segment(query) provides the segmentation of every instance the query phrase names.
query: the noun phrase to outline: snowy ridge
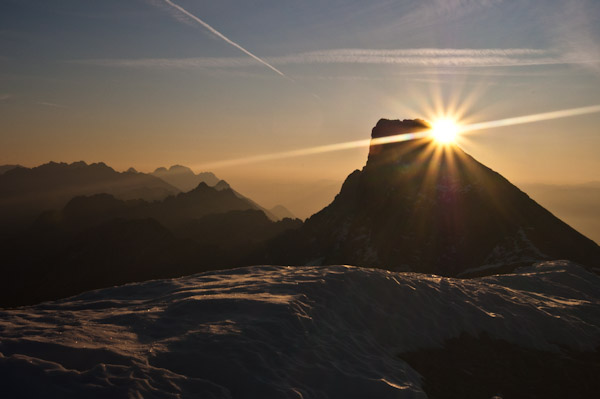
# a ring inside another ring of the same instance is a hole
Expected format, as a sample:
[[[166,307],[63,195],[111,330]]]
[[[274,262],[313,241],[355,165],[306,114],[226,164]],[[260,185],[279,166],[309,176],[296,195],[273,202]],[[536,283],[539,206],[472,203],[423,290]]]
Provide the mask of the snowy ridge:
[[[259,266],[205,273],[177,279],[152,281],[90,292],[68,299],[34,306],[0,311],[0,383],[27,397],[114,397],[175,398],[199,397],[324,398],[336,397],[425,398],[418,373],[397,356],[407,350],[437,346],[463,332],[475,334],[485,331],[494,337],[537,349],[556,350],[560,344],[579,350],[592,350],[600,344],[600,277],[566,261],[552,261],[521,269],[515,274],[467,280],[344,266],[318,267]]]

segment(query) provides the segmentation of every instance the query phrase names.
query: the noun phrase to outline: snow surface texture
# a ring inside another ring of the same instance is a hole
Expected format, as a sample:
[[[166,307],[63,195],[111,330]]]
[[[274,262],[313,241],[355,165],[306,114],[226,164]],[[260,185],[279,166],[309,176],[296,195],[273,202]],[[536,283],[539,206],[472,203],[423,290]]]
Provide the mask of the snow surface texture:
[[[600,277],[566,261],[554,261],[519,270],[516,274],[464,280],[417,274],[341,266],[321,267],[290,267],[260,266],[205,273],[177,279],[146,282],[90,292],[68,299],[0,312],[0,385],[3,393],[18,393],[21,397],[100,398],[230,398],[425,398],[419,375],[397,356],[403,351],[437,346],[465,331],[475,335],[486,330],[491,336],[538,349],[555,350],[562,344],[578,350],[593,350],[600,342]]]

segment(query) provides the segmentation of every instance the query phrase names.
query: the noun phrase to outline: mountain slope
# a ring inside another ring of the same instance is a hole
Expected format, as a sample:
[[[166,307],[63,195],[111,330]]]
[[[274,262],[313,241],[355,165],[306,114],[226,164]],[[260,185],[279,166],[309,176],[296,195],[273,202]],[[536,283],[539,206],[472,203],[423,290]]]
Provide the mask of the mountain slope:
[[[10,170],[0,175],[0,222],[4,230],[17,229],[27,227],[42,211],[61,208],[72,198],[79,195],[90,195],[98,193],[107,193],[124,200],[140,198],[152,201],[163,199],[170,195],[177,194],[179,190],[158,178],[141,173],[117,172],[103,163],[87,164],[83,162],[76,162],[71,164],[51,162],[34,168],[25,168],[21,167]]]
[[[542,184],[523,184],[522,186],[530,196],[552,212],[557,214],[576,229],[592,239],[597,243],[600,243],[600,181],[583,184],[560,185]]]
[[[347,264],[424,272],[445,275],[468,275],[470,269],[500,266],[505,270],[544,259],[568,259],[592,266],[600,265],[600,247],[558,219],[497,173],[484,166],[455,146],[439,147],[429,138],[415,140],[372,146],[366,166],[349,175],[335,199],[330,205],[307,220],[303,228],[277,239],[270,248],[266,263],[299,264]],[[429,125],[418,120],[391,121],[380,120],[372,133],[372,139],[427,130]]]
[[[266,398],[425,398],[427,393],[465,391],[462,396],[445,395],[441,397],[488,398],[501,392],[504,382],[492,374],[478,380],[460,370],[469,371],[468,357],[481,361],[480,369],[498,368],[506,375],[523,376],[526,390],[510,397],[594,397],[600,388],[595,351],[600,343],[600,277],[568,262],[548,262],[507,275],[466,280],[343,266],[317,267],[296,267],[261,266],[206,273],[178,279],[152,281],[90,292],[68,299],[27,307],[0,311],[0,384],[6,397],[35,398],[190,398],[195,397],[226,398],[249,397]],[[427,356],[451,362],[437,366],[447,371],[441,375],[427,361]],[[476,357],[480,353],[494,354],[494,345],[503,351],[495,358]],[[457,345],[462,351],[455,359]]]
[[[284,217],[280,217],[276,215],[269,210],[263,207],[254,201],[238,192],[232,189],[230,185],[224,180],[220,180],[214,187],[218,191],[226,190],[230,190],[239,198],[250,203],[253,207],[253,209],[258,209],[262,211],[269,219],[273,221],[277,221],[286,218]]]

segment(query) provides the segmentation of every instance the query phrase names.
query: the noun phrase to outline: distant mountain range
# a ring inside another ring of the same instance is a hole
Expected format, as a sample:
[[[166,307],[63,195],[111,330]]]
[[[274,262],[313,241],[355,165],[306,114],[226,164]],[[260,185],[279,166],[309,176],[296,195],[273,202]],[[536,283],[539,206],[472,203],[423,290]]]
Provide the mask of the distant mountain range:
[[[330,205],[307,220],[301,229],[289,232],[275,239],[261,263],[274,264],[346,264],[432,273],[449,276],[466,276],[512,270],[517,266],[548,259],[569,259],[590,266],[600,265],[600,247],[554,216],[497,173],[478,162],[454,145],[443,149],[428,138],[371,147],[366,167],[350,174],[335,199]],[[381,119],[372,132],[372,139],[428,129],[428,124],[419,120],[390,121]]]
[[[161,179],[173,186],[178,188],[180,191],[185,192],[192,190],[198,186],[199,184],[203,182],[210,186],[214,186],[220,181],[212,172],[203,172],[196,174],[189,168],[181,165],[173,165],[168,169],[164,167],[160,167],[150,174]]]
[[[223,182],[218,189],[201,182],[194,190],[168,197],[162,201],[120,200],[109,194],[74,197],[62,210],[45,212],[24,232],[3,240],[0,244],[0,263],[5,265],[3,278],[0,282],[0,307],[26,304],[73,295],[87,290],[158,278],[175,277],[218,268],[227,268],[245,265],[245,260],[268,240],[287,230],[301,227],[301,220],[284,219],[278,222],[273,221],[251,201],[240,197]]]
[[[120,200],[141,199],[147,201],[159,201],[182,192],[194,191],[200,183],[220,188],[230,188],[227,183],[221,182],[211,171],[195,174],[187,167],[176,165],[167,168],[158,168],[151,174],[141,173],[132,168],[125,172],[119,172],[103,163],[88,164],[82,161],[69,164],[52,162],[32,168],[27,168],[17,165],[0,165],[0,237],[12,234],[14,231],[25,230],[43,211],[60,209],[66,205],[68,201],[77,196],[86,196],[103,193],[109,194]],[[232,190],[241,201],[251,203],[248,209],[260,209],[271,219],[276,221],[282,218],[237,192]],[[289,217],[291,213],[282,211],[282,207],[277,210],[284,217]]]
[[[34,168],[15,167],[0,175],[0,224],[2,228],[1,233],[27,227],[42,211],[61,208],[71,199],[76,196],[100,193],[107,193],[124,200],[135,199],[144,199],[149,201],[160,200],[180,192],[177,188],[156,177],[140,173],[124,172],[118,172],[103,163],[86,164],[85,162],[76,162],[69,164],[51,162]]]
[[[43,214],[36,224],[57,224],[71,228],[77,228],[104,221],[118,218],[129,219],[138,219],[151,218],[156,220],[164,226],[175,231],[191,221],[195,221],[209,214],[218,214],[236,210],[252,210],[261,211],[260,207],[251,201],[239,196],[230,188],[223,188],[227,183],[222,181],[212,188],[203,182],[191,191],[168,197],[161,201],[148,202],[143,200],[120,200],[109,194],[98,194],[91,196],[81,196],[73,198],[61,211],[49,212]]]

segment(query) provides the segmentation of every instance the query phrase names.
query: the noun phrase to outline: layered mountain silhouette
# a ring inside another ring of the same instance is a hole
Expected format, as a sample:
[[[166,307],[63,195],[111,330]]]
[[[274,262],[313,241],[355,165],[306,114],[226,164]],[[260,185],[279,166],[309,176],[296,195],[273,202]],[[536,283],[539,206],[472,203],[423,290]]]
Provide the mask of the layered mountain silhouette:
[[[168,169],[164,167],[160,167],[155,170],[152,175],[161,179],[182,191],[184,193],[193,189],[203,182],[210,186],[214,186],[220,181],[212,172],[203,172],[196,174],[189,168],[181,165],[173,165]]]
[[[206,270],[243,266],[251,253],[264,246],[265,242],[287,230],[297,228],[303,223],[299,220],[285,219],[278,222],[271,221],[253,202],[239,197],[223,182],[220,190],[201,182],[194,190],[152,202],[138,199],[122,200],[108,194],[74,197],[62,210],[45,212],[24,232],[0,241],[0,264],[4,265],[3,277],[0,281],[0,306],[12,306],[37,303],[44,300],[61,298],[89,290],[151,279],[182,276]]]
[[[46,212],[37,221],[37,225],[54,223],[68,229],[78,229],[104,221],[118,218],[135,219],[152,218],[171,230],[176,231],[190,222],[211,214],[218,214],[233,211],[253,210],[262,212],[261,208],[252,201],[237,195],[225,181],[221,181],[212,188],[202,181],[194,190],[168,197],[161,201],[150,202],[142,200],[120,200],[109,194],[99,194],[91,196],[81,196],[73,198],[61,211]]]
[[[557,218],[500,175],[477,161],[456,146],[440,146],[428,138],[371,146],[366,166],[349,174],[340,192],[330,205],[307,220],[300,230],[290,232],[273,240],[263,262],[278,264],[345,264],[431,273],[449,276],[483,274],[513,269],[517,266],[547,259],[568,259],[590,266],[600,265],[600,247]],[[372,129],[372,139],[430,129],[423,120],[382,120]]]
[[[239,198],[249,203],[253,206],[253,209],[258,209],[265,213],[265,214],[270,220],[275,221],[281,220],[287,217],[291,217],[283,214],[280,216],[261,206],[249,198],[232,189],[230,185],[224,180],[220,180],[217,184],[214,185],[214,188],[219,191],[224,190],[230,190]]]
[[[62,208],[72,197],[100,193],[106,193],[125,200],[132,199],[161,200],[180,191],[176,188],[156,177],[141,173],[125,172],[118,172],[103,163],[86,164],[82,161],[69,164],[52,162],[33,168],[18,167],[11,169],[0,175],[0,223],[3,233],[28,226],[42,211]]]

